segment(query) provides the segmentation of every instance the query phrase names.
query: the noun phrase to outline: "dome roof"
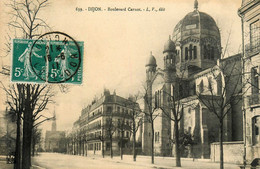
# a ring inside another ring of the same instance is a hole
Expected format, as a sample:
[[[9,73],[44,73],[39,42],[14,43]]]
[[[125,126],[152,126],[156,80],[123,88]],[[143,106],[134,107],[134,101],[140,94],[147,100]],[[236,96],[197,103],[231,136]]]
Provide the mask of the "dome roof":
[[[200,39],[201,38],[209,37],[209,36],[215,39],[216,40],[220,40],[220,33],[215,21],[211,16],[203,12],[198,11],[196,6],[194,11],[187,14],[175,27],[173,33],[173,39],[175,42],[184,40],[185,39],[192,36]]]
[[[152,51],[150,55],[148,58],[147,63],[146,61],[146,66],[157,66],[155,57],[152,55]]]
[[[172,42],[170,35],[169,38],[165,44],[164,43],[164,48],[163,53],[170,51],[175,51],[176,47],[175,49],[175,45],[173,41]]]

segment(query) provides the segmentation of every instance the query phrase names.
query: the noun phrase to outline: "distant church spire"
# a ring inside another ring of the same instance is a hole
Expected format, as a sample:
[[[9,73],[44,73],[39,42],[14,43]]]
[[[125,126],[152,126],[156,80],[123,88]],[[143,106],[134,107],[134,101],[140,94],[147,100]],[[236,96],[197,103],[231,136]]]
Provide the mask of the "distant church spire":
[[[197,10],[198,8],[198,1],[196,0],[194,2],[194,9]]]
[[[56,117],[55,108],[54,111],[54,115],[52,123],[52,131],[56,131],[57,130],[56,121]]]

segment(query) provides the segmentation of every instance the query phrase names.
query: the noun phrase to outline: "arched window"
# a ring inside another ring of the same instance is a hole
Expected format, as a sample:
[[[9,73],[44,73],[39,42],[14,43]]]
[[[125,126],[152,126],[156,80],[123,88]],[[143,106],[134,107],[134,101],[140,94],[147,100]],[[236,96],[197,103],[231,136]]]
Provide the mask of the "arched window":
[[[174,96],[174,91],[175,93],[174,89],[174,85],[171,85],[171,96]]]
[[[155,103],[155,106],[157,109],[158,105],[158,92],[156,90],[155,95],[155,101],[154,99]]]
[[[210,56],[211,60],[214,60],[214,47],[211,47]]]
[[[194,82],[193,87],[193,93],[191,94],[195,95],[196,93],[196,84]]]
[[[253,145],[258,144],[260,143],[260,116],[256,116],[252,118],[252,137]]]
[[[211,56],[211,50],[210,52],[211,48],[210,44],[208,44],[207,47],[207,56],[209,60]]]
[[[171,63],[172,65],[174,63],[174,59],[175,59],[173,54],[170,55]]]
[[[194,59],[198,58],[197,57],[197,46],[194,46],[193,51],[194,55],[193,53],[194,56]]]
[[[207,59],[208,55],[207,57],[208,54],[207,47],[205,44],[203,47],[203,51],[204,59]]]
[[[180,98],[184,96],[184,92],[183,85],[181,84],[179,84],[179,96]]]
[[[209,91],[212,91],[213,89],[212,85],[213,85],[212,77],[209,77],[208,80],[208,87]]]
[[[192,60],[192,45],[190,43],[189,48],[189,59]]]
[[[217,94],[220,95],[222,94],[222,81],[221,74],[219,74],[217,78]]]
[[[188,60],[188,49],[189,48],[185,47],[185,60]]]
[[[251,68],[251,87],[252,85],[251,90],[252,94],[253,94],[257,95],[259,92],[259,75],[258,71],[259,67],[255,67]]]
[[[175,59],[176,63],[178,63],[180,58],[180,51],[178,50],[176,51],[176,55]]]
[[[202,93],[203,93],[204,89],[204,87],[203,80],[202,80],[199,85],[199,92]]]

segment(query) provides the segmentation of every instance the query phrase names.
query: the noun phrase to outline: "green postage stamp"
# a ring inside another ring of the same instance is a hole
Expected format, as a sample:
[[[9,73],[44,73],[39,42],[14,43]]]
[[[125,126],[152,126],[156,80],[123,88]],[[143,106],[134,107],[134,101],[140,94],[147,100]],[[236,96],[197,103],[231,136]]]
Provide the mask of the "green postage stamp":
[[[57,32],[51,32],[41,36],[38,40],[20,39],[13,39],[13,50],[11,80],[12,82],[29,83],[61,83],[82,84],[83,61],[82,63],[83,50],[84,42],[77,42],[67,35],[63,33]]]

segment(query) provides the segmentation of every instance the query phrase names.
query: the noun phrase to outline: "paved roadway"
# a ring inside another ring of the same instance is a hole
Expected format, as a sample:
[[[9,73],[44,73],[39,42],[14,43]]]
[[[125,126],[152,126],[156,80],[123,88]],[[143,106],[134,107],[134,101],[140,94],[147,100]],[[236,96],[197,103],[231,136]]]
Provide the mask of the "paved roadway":
[[[33,165],[37,166],[41,166],[38,168],[41,169],[40,167],[47,169],[111,169],[140,169],[145,168],[142,166],[135,166],[117,162],[106,158],[106,159],[99,158],[93,157],[87,157],[70,155],[54,153],[43,153],[38,156],[33,158]]]
[[[152,169],[156,168],[161,169],[201,169],[219,169],[219,163],[214,163],[207,161],[200,160],[198,161],[186,160],[182,159],[182,168],[174,167],[174,158],[165,157],[167,158],[159,157],[155,157],[155,164],[150,164],[151,160],[149,156],[137,156],[137,162],[132,162],[132,156],[124,155],[124,159],[122,161],[118,156],[111,159],[109,157],[103,158],[99,156],[90,156],[86,157],[73,155],[60,154],[56,153],[43,153],[38,156],[33,158],[33,165],[40,166],[39,169],[41,169],[40,167],[47,169]],[[225,169],[239,169],[238,165],[232,164],[225,164]]]

